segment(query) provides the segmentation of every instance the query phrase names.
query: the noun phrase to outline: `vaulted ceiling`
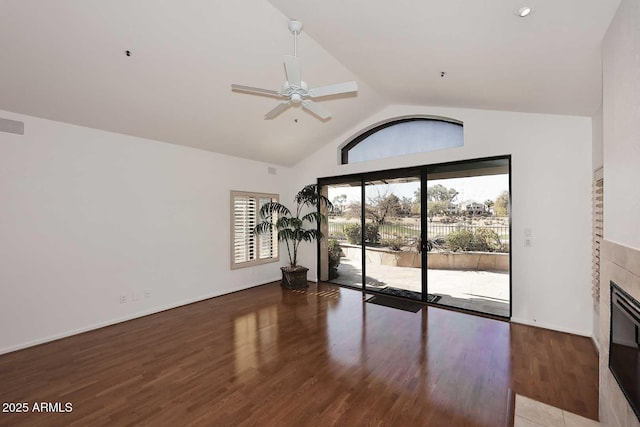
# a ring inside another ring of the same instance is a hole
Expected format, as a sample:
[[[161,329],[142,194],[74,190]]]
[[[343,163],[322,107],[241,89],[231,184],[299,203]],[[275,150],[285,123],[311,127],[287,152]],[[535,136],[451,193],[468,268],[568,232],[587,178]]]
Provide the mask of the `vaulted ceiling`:
[[[304,0],[245,0],[237,2],[216,0],[0,0],[0,109],[283,165],[292,165],[388,104],[431,105],[590,116],[601,104],[601,75],[600,44],[620,0],[496,0],[485,3],[471,0],[424,1]],[[355,79],[360,87],[356,96],[324,99],[322,103],[334,116],[325,123],[299,108],[291,108],[272,121],[262,118],[279,101],[230,91],[232,82],[280,90],[284,78],[283,55],[293,53],[293,38],[286,26],[291,17],[304,23],[298,46],[304,80],[315,86]],[[534,9],[528,18],[519,18],[514,12],[525,3]]]

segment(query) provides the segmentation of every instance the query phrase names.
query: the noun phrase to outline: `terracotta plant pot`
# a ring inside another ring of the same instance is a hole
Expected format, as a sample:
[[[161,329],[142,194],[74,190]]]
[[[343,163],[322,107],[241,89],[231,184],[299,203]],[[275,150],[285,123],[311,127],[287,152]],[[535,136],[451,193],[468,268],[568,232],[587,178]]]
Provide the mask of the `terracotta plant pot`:
[[[281,286],[285,288],[294,289],[305,288],[309,286],[307,280],[307,273],[309,269],[305,267],[298,266],[294,268],[288,267],[281,267],[282,275],[282,279]]]

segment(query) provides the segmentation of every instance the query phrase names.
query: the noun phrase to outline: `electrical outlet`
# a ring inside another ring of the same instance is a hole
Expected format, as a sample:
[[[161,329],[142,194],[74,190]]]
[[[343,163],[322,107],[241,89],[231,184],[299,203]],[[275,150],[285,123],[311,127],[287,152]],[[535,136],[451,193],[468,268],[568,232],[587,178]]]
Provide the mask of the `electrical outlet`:
[[[144,292],[144,297],[146,298],[150,298],[151,296],[151,290],[149,289],[145,289]]]
[[[126,295],[120,295],[119,300],[120,304],[125,304],[127,302],[127,298]]]

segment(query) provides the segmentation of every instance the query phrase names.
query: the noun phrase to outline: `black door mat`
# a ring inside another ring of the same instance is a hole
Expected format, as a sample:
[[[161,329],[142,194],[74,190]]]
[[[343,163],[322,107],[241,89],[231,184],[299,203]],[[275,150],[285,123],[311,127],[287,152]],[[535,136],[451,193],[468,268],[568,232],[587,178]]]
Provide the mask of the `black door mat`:
[[[374,304],[398,309],[415,313],[421,310],[425,305],[421,303],[417,302],[409,301],[397,298],[376,295],[369,298],[366,302]]]
[[[409,298],[420,302],[422,298],[422,294],[418,292],[407,290],[394,288],[390,287],[385,287],[387,288],[377,290],[377,292],[386,294],[400,297]],[[435,303],[442,297],[438,295],[427,294],[427,302],[431,303]]]

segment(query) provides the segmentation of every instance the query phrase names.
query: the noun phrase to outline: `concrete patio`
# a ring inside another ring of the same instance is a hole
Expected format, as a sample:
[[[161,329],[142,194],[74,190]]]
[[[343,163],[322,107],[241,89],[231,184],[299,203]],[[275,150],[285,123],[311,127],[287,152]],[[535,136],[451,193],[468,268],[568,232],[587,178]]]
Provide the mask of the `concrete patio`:
[[[489,271],[472,271],[428,269],[428,288],[430,294],[441,296],[438,304],[482,312],[493,315],[509,317],[509,274]],[[379,290],[387,288],[393,288],[421,292],[421,270],[417,268],[392,266],[373,263],[366,263],[366,279],[367,287],[372,290]],[[342,257],[338,270],[339,276],[329,282],[356,287],[362,287],[362,278],[361,260]]]

